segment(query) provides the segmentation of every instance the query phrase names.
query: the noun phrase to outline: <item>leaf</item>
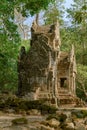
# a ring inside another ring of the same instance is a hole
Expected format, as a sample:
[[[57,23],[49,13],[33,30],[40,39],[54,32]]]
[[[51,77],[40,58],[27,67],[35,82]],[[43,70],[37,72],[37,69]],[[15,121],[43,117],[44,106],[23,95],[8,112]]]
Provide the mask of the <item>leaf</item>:
[[[83,5],[82,8],[82,10],[87,10],[87,5]]]
[[[75,13],[74,17],[76,22],[81,23],[82,21],[82,13],[79,11],[75,12]]]

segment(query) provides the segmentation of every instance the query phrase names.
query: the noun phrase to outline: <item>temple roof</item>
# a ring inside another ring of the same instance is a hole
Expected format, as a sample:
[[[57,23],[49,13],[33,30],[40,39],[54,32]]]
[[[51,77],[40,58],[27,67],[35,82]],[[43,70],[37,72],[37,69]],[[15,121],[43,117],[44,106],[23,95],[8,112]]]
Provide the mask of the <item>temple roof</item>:
[[[60,61],[64,61],[62,60],[66,61],[65,60],[67,61],[69,57],[69,53],[67,52],[65,52],[61,51],[60,54]]]
[[[46,25],[40,26],[35,23],[37,22],[34,22],[32,26],[32,27],[36,33],[48,33],[50,29],[51,26],[50,25]]]
[[[35,32],[40,33],[38,32],[43,33],[48,33],[50,29],[50,26],[37,26],[37,27],[35,31]]]

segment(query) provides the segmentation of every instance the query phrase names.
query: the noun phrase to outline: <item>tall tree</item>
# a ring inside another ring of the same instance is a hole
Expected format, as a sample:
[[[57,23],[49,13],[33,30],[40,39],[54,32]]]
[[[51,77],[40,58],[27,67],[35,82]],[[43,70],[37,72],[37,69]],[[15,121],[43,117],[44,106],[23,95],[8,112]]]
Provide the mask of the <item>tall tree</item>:
[[[85,0],[74,0],[74,4],[72,5],[70,9],[68,9],[69,16],[72,18],[72,24],[75,28],[76,26],[76,31],[78,28],[78,34],[79,40],[80,38],[79,44],[81,44],[82,55],[81,56],[81,61],[84,65],[85,64],[85,60],[86,58],[85,57],[87,56],[86,52],[87,54],[87,39],[86,41],[87,37],[86,39],[87,35],[87,1]]]
[[[27,40],[31,37],[29,37],[30,28],[29,24],[27,24],[25,23],[27,19],[25,18],[27,17],[23,17],[22,14],[15,9],[14,12],[15,17],[14,21],[17,26],[18,33],[20,34],[21,39]]]
[[[0,1],[0,20],[1,30],[7,35],[9,39],[16,40],[17,42],[16,36],[18,36],[17,29],[17,27],[14,23],[14,11],[15,9],[19,12],[25,17],[26,16],[27,18],[30,14],[33,15],[36,13],[38,13],[42,8],[43,10],[46,9],[49,3],[55,1],[53,0],[28,0],[30,1],[24,0],[12,0],[14,1],[8,0],[2,0],[4,1]]]
[[[42,9],[46,9],[49,3],[55,1],[53,0],[2,0],[4,1],[0,1],[0,71],[0,90],[3,90],[5,87],[6,89],[8,88],[12,90],[14,90],[17,85],[17,57],[20,44],[20,38],[18,33],[18,29],[17,26],[19,26],[18,21],[16,21],[17,13],[15,18],[15,10],[20,14],[24,21],[24,18],[39,12]],[[23,20],[21,24],[22,30],[24,31],[24,27],[26,30],[26,27],[23,24]],[[24,44],[23,42],[22,44]]]
[[[55,0],[55,2],[50,4],[49,4],[48,8],[45,12],[44,14],[44,18],[45,24],[50,24],[55,23],[55,21],[59,20],[60,24],[61,23],[63,22],[63,18],[61,17],[63,17],[64,9],[64,0]]]

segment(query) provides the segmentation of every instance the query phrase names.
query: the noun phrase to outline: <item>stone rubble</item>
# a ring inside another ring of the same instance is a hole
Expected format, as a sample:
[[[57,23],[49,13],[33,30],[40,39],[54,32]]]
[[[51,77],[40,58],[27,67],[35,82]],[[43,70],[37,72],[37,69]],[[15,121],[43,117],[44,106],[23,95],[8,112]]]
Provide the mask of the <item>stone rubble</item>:
[[[53,117],[49,119],[46,118],[50,116],[51,115],[43,115],[45,116],[39,115],[40,116],[36,115],[35,116],[33,115],[28,116],[26,115],[27,116],[20,115],[16,115],[12,114],[14,115],[8,114],[1,114],[4,116],[0,116],[0,130],[87,130],[87,116],[86,114],[84,118],[80,118],[76,117],[76,115],[73,116],[72,111],[74,110],[66,110],[66,111],[64,110],[60,111],[62,110],[58,110],[58,111],[55,116],[55,117]],[[22,118],[23,118],[27,120],[29,122],[25,123],[22,120],[21,125],[19,121],[17,124],[13,124],[13,120],[21,119]],[[63,120],[60,120],[61,115],[67,115],[67,118]],[[81,111],[82,110],[77,110],[77,114],[78,112],[80,115]],[[87,110],[84,109],[85,113]],[[56,116],[58,118],[55,118]]]

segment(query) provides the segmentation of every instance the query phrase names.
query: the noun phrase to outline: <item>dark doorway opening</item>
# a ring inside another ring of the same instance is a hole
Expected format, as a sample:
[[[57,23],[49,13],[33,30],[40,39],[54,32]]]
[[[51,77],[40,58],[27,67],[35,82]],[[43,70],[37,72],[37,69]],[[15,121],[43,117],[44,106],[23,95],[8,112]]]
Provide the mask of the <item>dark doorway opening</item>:
[[[60,87],[66,87],[67,86],[66,82],[67,78],[60,78]]]

